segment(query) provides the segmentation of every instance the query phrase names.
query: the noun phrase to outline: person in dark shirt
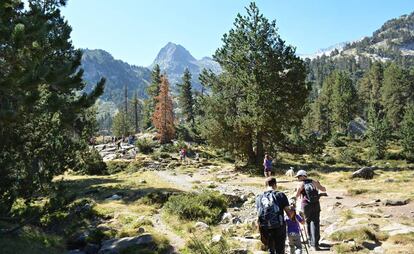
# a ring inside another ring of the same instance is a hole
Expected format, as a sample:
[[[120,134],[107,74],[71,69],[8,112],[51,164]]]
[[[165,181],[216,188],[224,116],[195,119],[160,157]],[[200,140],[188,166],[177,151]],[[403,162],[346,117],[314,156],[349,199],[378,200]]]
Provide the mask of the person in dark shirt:
[[[293,214],[290,209],[288,199],[284,193],[276,191],[277,186],[276,178],[270,177],[265,180],[266,191],[256,198],[256,206],[258,213],[258,225],[262,243],[266,246],[270,254],[285,254],[286,226],[284,218],[284,211],[291,218]]]
[[[326,192],[326,188],[319,183],[321,182],[307,178],[307,174],[305,170],[299,170],[296,175],[296,176],[300,182],[298,188],[297,187],[296,199],[302,198],[302,211],[304,212],[308,235],[310,239],[310,244],[314,250],[319,250],[320,230],[320,213],[321,209],[319,199],[319,191]]]

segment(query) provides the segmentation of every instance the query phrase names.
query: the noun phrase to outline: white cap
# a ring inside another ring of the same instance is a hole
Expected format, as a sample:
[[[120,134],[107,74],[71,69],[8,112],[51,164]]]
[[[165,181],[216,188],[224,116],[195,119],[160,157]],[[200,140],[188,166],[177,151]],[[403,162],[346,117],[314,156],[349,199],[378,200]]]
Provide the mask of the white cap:
[[[303,176],[307,176],[307,172],[304,170],[299,170],[296,175],[296,177]]]

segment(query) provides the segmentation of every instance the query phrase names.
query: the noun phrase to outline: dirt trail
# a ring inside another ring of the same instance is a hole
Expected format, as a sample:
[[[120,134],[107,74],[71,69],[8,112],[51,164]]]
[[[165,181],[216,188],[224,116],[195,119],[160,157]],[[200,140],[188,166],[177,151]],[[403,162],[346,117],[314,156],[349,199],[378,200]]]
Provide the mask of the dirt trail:
[[[169,226],[165,224],[162,218],[160,213],[157,213],[151,218],[154,225],[156,225],[156,229],[157,229],[159,233],[165,236],[170,240],[170,244],[172,245],[173,249],[170,253],[172,254],[179,253],[179,250],[185,247],[186,241],[181,237],[176,234],[173,230],[169,228]]]

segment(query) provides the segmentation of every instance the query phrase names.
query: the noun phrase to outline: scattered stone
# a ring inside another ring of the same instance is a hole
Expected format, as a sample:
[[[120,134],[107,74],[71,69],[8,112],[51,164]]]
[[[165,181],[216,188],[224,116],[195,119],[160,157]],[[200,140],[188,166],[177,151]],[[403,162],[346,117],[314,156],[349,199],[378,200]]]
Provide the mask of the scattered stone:
[[[380,246],[378,246],[374,248],[373,251],[373,252],[377,254],[381,254],[385,253],[384,249]]]
[[[334,205],[334,207],[338,207],[342,206],[342,203],[340,202],[335,202]]]
[[[222,240],[222,236],[220,235],[216,235],[214,236],[213,236],[211,241],[214,243],[217,243],[221,241]]]
[[[402,234],[414,233],[414,227],[401,224],[397,223],[393,223],[391,224],[386,226],[380,229],[381,231],[385,231],[386,232],[391,236]]]
[[[387,214],[382,217],[386,218],[391,218],[393,216],[391,214]]]
[[[374,177],[374,167],[364,167],[360,169],[354,172],[353,171],[352,178],[356,178],[371,179]]]
[[[339,199],[343,199],[343,197],[339,196],[334,197],[339,200]]]
[[[113,239],[105,241],[102,243],[102,247],[98,253],[101,254],[120,254],[124,250],[131,247],[136,247],[138,250],[140,247],[147,246],[153,244],[154,244],[154,240],[152,236],[153,235],[147,234],[135,237],[128,237],[117,239]]]
[[[240,211],[240,208],[238,207],[236,207],[232,210],[236,211]]]
[[[409,199],[388,199],[384,201],[384,205],[387,206],[400,206],[405,205],[409,203]]]
[[[116,194],[112,195],[112,196],[107,198],[107,200],[118,200],[122,199],[122,197]]]
[[[368,226],[369,225],[363,224],[358,224],[356,225],[351,225],[339,227],[336,225],[333,227],[329,227],[323,231],[327,234],[325,235],[328,239],[329,238],[334,234],[340,234],[344,236],[346,236],[348,232],[351,232],[362,229]],[[353,240],[351,239],[342,239],[345,240]],[[327,229],[330,228],[329,230]]]
[[[381,199],[376,199],[375,202],[381,202]]]
[[[148,183],[145,181],[147,180],[140,180],[139,183],[144,184]]]
[[[138,234],[142,234],[145,233],[145,229],[143,227],[139,227],[137,231]]]
[[[231,220],[233,224],[241,224],[242,222],[241,218],[237,217],[233,217]]]
[[[395,180],[391,178],[388,178],[384,180],[384,183],[393,183]]]
[[[235,195],[231,193],[223,193],[223,194],[227,199],[229,207],[239,207],[246,201],[240,198],[242,197]]]
[[[222,217],[221,223],[225,223],[223,224],[229,223],[232,219],[233,218],[232,214],[227,212],[228,213],[224,213]]]
[[[84,252],[87,254],[96,254],[98,253],[100,248],[99,245],[95,244],[88,243],[84,249]]]
[[[195,227],[196,228],[202,231],[204,231],[208,229],[209,229],[209,225],[205,224],[207,223],[201,222],[196,222]]]
[[[369,220],[366,218],[352,218],[354,219],[349,219],[351,220],[346,221],[346,225],[351,225],[349,226],[355,225],[368,223]]]

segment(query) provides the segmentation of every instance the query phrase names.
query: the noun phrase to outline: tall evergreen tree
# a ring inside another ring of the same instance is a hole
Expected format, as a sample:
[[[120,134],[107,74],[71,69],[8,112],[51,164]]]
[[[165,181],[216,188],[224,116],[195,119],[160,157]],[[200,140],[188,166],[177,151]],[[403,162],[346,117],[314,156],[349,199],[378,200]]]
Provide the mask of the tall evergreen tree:
[[[401,144],[403,148],[403,152],[406,159],[412,161],[414,161],[414,104],[410,103],[407,107],[405,111],[404,117],[401,123],[400,138]]]
[[[358,96],[360,103],[360,111],[365,119],[367,116],[370,103],[371,104],[374,104],[375,109],[379,109],[381,102],[381,88],[383,84],[384,72],[382,64],[379,62],[375,62],[365,74],[362,79],[358,83]]]
[[[204,101],[205,116],[202,122],[201,130],[210,143],[234,152],[243,158],[247,157],[250,163],[261,164],[265,149],[271,152],[283,136],[283,131],[289,131],[291,127],[299,125],[304,114],[303,107],[309,92],[305,82],[306,72],[304,62],[295,55],[295,48],[286,45],[277,32],[275,21],[270,22],[261,14],[255,4],[251,3],[247,10],[247,16],[238,15],[231,30],[223,36],[223,46],[216,51],[214,58],[222,67],[223,73],[217,77],[210,75],[204,82],[210,89],[211,93]]]
[[[102,94],[105,80],[101,80],[90,94],[82,93],[85,84],[82,79],[83,71],[80,67],[82,51],[73,49],[70,37],[71,28],[60,14],[59,8],[67,2],[63,0],[38,1],[28,0],[25,9],[22,2],[11,0],[2,0],[0,4],[0,146],[0,214],[7,214],[17,198],[24,198],[28,203],[34,194],[38,195],[45,192],[52,183],[53,177],[76,164],[75,160],[77,152],[87,150],[86,140],[90,138],[91,132],[89,128],[94,122],[87,110],[95,103],[96,98]]]
[[[114,116],[114,117],[112,125],[112,132],[115,136],[119,137],[123,136],[125,137],[127,136],[134,131],[134,125],[132,119],[126,114],[121,110]]]
[[[157,102],[156,98],[159,94],[160,90],[161,78],[161,73],[160,68],[158,64],[156,64],[153,69],[151,75],[151,83],[148,87],[147,90],[148,98],[144,103],[144,107],[143,124],[144,128],[148,128],[152,126],[152,118],[155,108]]]
[[[386,150],[387,142],[389,138],[389,130],[387,122],[382,112],[378,111],[377,106],[376,108],[375,102],[372,102],[369,107],[368,114],[368,129],[366,134],[369,145],[370,155],[375,159],[380,159],[384,158]]]
[[[349,122],[353,119],[356,112],[357,101],[356,97],[356,90],[348,74],[344,72],[340,72],[334,71],[332,75],[334,75],[333,91],[332,95],[331,104],[332,120],[334,124],[334,130],[342,132],[346,130]]]
[[[183,75],[182,80],[182,84],[178,86],[180,87],[179,103],[181,110],[182,113],[185,118],[185,120],[193,125],[194,123],[194,103],[192,91],[191,80],[191,74],[188,69],[189,68],[186,68]]]
[[[158,131],[159,139],[162,144],[170,142],[174,138],[175,134],[174,118],[173,109],[173,104],[172,99],[169,93],[169,84],[168,80],[165,76],[161,76],[161,83],[159,95],[156,98],[157,102],[155,110],[153,116],[152,121],[153,119],[153,124]]]
[[[385,110],[388,122],[393,129],[397,130],[403,117],[404,113],[404,108],[410,98],[409,99],[410,91],[410,84],[407,78],[408,76],[407,72],[403,69],[397,66],[394,62],[385,68],[384,73],[384,80],[382,90],[382,104]]]
[[[133,98],[132,102],[134,118],[134,122],[135,132],[138,133],[139,131],[139,122],[141,111],[141,106],[140,102],[138,98],[137,92],[135,92],[134,96],[134,100]]]

